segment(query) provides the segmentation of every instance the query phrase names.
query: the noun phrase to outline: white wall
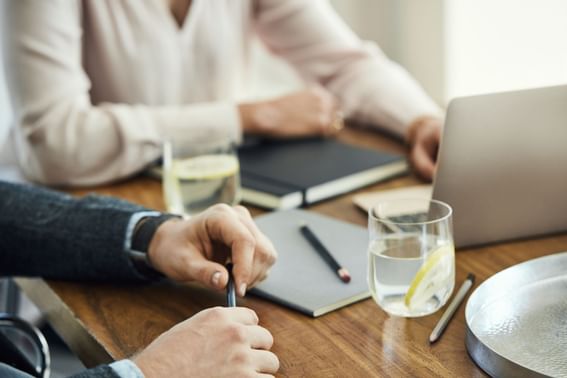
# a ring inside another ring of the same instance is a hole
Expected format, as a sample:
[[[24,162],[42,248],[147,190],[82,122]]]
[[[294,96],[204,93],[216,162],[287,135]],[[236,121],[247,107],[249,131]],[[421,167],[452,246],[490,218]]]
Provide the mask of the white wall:
[[[445,5],[446,33],[446,98],[463,95],[567,83],[567,0],[447,0]]]
[[[441,104],[445,98],[443,39],[443,0],[331,0],[331,4],[352,29],[363,39],[375,41],[390,58],[404,66],[424,87],[429,94]],[[300,82],[284,63],[270,57],[261,49],[255,49],[254,55],[257,74],[253,81],[252,97],[256,98],[280,94],[298,88]]]
[[[354,0],[330,0],[334,6],[356,32],[364,38],[377,41],[386,53],[408,69],[425,88],[428,93],[441,104],[445,104],[453,97],[466,95],[567,83],[567,1],[562,0]]]
[[[444,0],[331,0],[332,4],[349,25],[361,38],[375,41],[390,58],[404,66],[436,101],[441,103],[445,100],[444,33]]]

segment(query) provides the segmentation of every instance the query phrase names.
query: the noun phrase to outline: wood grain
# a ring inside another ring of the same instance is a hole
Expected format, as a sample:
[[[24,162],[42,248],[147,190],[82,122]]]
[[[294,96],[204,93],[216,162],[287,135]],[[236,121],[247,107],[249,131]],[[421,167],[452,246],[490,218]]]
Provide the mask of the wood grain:
[[[281,360],[280,377],[398,377],[402,376],[427,377],[477,377],[485,375],[469,358],[464,345],[465,332],[464,305],[460,308],[441,340],[432,346],[427,341],[429,334],[442,313],[414,319],[389,317],[370,299],[314,319],[254,297],[239,300],[239,305],[250,307],[258,313],[262,324],[271,331],[275,339],[274,351]],[[19,279],[19,283],[28,295],[47,311],[55,327],[88,366],[130,356],[150,343],[153,339],[173,325],[208,307],[224,304],[224,296],[196,286],[184,286],[169,282],[131,286],[98,285],[24,279]],[[550,237],[506,243],[458,251],[456,261],[458,286],[470,271],[477,275],[477,284],[501,270],[522,261],[567,249],[567,235],[558,235]],[[72,191],[79,196],[91,191],[120,197],[152,208],[163,209],[160,183],[150,178],[138,177],[122,183],[88,190],[84,189]],[[312,206],[311,210],[362,225],[366,225],[366,214],[352,205],[352,193]],[[361,129],[343,131],[339,138],[347,142],[394,151],[403,152],[402,146],[393,140]],[[359,190],[360,192],[405,186],[419,183],[414,177],[407,176]],[[254,216],[264,212],[260,209],[250,207]]]

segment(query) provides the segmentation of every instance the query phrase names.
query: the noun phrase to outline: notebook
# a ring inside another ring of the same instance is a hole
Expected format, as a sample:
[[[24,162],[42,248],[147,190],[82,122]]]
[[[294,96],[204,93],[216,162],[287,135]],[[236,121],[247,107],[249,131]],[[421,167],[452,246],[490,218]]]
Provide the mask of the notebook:
[[[287,209],[313,203],[360,188],[367,185],[405,173],[407,166],[404,156],[345,144],[332,139],[318,139],[287,141],[265,141],[240,148],[239,154],[242,188],[242,198],[244,202],[270,209]]]
[[[367,284],[367,250],[368,236],[365,228],[304,210],[292,209],[274,212],[255,218],[257,225],[272,241],[278,252],[278,260],[272,268],[267,279],[249,292],[253,294],[314,317],[319,316],[369,297],[370,295]],[[350,271],[351,279],[350,283],[344,283],[316,252],[312,246],[304,239],[299,229],[304,221],[342,267]]]

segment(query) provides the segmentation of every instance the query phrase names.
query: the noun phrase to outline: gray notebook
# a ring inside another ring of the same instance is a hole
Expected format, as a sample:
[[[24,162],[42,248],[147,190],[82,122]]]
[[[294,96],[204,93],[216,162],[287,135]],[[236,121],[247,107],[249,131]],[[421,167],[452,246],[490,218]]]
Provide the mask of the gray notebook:
[[[275,212],[255,218],[259,227],[273,242],[278,252],[278,260],[272,268],[267,279],[251,291],[252,294],[262,297],[314,317],[322,315],[370,296],[366,280],[368,235],[365,228],[307,211],[295,209]],[[342,282],[336,274],[317,253],[299,231],[302,222],[307,223],[309,227],[340,264],[350,272],[351,279],[349,283]]]

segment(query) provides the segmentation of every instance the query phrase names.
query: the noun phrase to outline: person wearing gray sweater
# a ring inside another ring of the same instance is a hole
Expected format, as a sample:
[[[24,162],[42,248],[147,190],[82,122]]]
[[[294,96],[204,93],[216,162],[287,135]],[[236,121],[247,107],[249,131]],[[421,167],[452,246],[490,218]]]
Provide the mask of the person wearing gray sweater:
[[[217,205],[188,220],[144,208],[115,198],[91,195],[78,199],[71,196],[34,186],[0,182],[0,277],[17,276],[32,276],[52,279],[82,281],[143,282],[165,277],[182,282],[196,281],[212,289],[221,290],[227,286],[228,273],[222,262],[230,257],[234,265],[233,273],[238,295],[243,296],[247,289],[264,279],[270,266],[275,262],[276,252],[270,241],[258,230],[246,208]],[[258,317],[252,310],[240,307],[230,308],[217,307],[204,310],[167,331],[134,357],[85,371],[73,377],[180,377],[209,376],[214,368],[214,376],[271,376],[279,369],[279,360],[270,350],[274,339],[269,332],[258,324]],[[30,377],[0,362],[0,377]]]

